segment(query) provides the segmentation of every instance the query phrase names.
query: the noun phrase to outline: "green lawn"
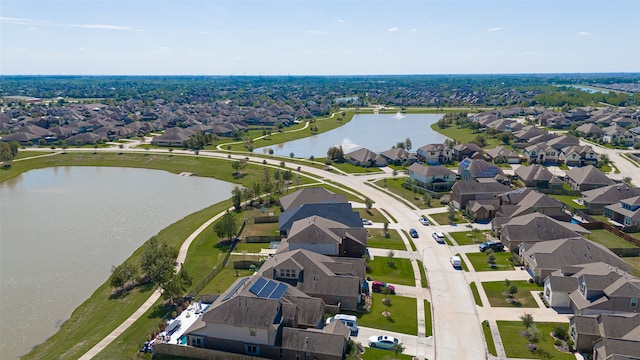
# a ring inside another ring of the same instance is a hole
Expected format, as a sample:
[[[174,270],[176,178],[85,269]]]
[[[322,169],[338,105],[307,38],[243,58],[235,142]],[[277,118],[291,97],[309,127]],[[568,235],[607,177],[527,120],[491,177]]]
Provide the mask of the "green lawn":
[[[405,189],[402,185],[407,177],[404,175],[400,175],[394,178],[389,178],[385,180],[379,180],[373,183],[385,189],[385,184],[387,190],[403,199],[407,202],[409,202],[422,209],[425,209],[430,207],[425,203],[421,194],[415,193],[409,189]],[[440,205],[437,199],[432,199],[431,204],[433,206],[440,206]]]
[[[417,260],[417,264],[419,268],[421,276],[421,285],[423,288],[427,288],[428,286],[428,284],[426,274],[424,267],[424,266],[421,260]]]
[[[467,264],[465,260],[460,255],[460,253],[457,253],[454,255],[460,257],[462,265],[461,264],[461,269],[464,271],[470,272]]]
[[[572,208],[582,210],[586,209],[587,208],[583,205],[579,204],[572,200],[576,199],[581,198],[576,196],[562,195],[549,194],[549,196],[563,203]]]
[[[362,208],[357,210],[360,214],[361,218],[365,218],[372,221],[372,222],[376,222],[383,223],[388,221],[384,215],[376,209],[372,208],[373,209],[366,209]],[[361,202],[365,202],[359,199],[357,201]]]
[[[490,267],[486,260],[488,254],[480,252],[481,253],[468,253],[466,254],[470,261],[476,271],[492,271],[513,270],[514,268],[508,260],[513,254],[510,252],[495,252],[496,260],[495,259],[496,267]]]
[[[19,150],[16,156],[13,160],[15,161],[15,160],[27,158],[49,154],[52,152],[50,151],[27,151]]]
[[[632,267],[632,274],[638,277],[640,277],[640,256],[636,257],[627,257],[621,258],[625,261]]]
[[[637,246],[625,240],[610,232],[603,229],[597,229],[595,230],[590,230],[592,234],[587,234],[584,236],[588,239],[601,244],[608,248],[636,248]]]
[[[389,259],[387,256],[381,257],[377,256],[374,260],[370,260],[367,262],[367,266],[370,271],[367,271],[367,275],[372,277],[375,280],[382,281],[393,284],[414,286],[415,282],[413,270],[410,260],[406,259],[396,258]],[[390,261],[394,263],[396,267],[392,267],[388,265]]]
[[[391,315],[389,318],[382,315],[386,308],[382,301],[384,295],[377,293],[372,293],[372,305],[369,313],[354,313],[358,318],[358,325],[361,326],[373,328],[406,334],[413,335],[417,335],[418,329],[416,317],[417,311],[417,299],[393,295],[388,295],[391,302],[389,309]]]
[[[475,231],[477,232],[471,231],[463,231],[459,232],[452,232],[448,234],[451,235],[458,245],[465,245],[478,244],[482,243],[486,241],[486,236],[483,232]]]
[[[392,351],[388,350],[377,349],[373,349],[366,347],[364,353],[359,356],[363,360],[391,360],[396,358],[395,354]],[[411,360],[413,357],[409,355],[403,354],[399,354],[397,357],[398,360]],[[368,344],[362,344],[366,346]]]
[[[396,230],[388,230],[389,237],[387,238],[382,235],[383,229],[372,228],[368,228],[368,232],[370,236],[367,240],[367,246],[373,248],[380,248],[398,250],[408,250],[399,234]]]
[[[477,135],[483,135],[487,141],[485,148],[490,149],[502,144],[500,141],[494,138],[490,138],[486,133],[481,131],[477,131],[467,128],[460,128],[456,126],[450,126],[443,129],[440,128],[436,122],[431,127],[433,130],[444,135],[448,137],[456,140],[460,143],[473,143]]]
[[[477,284],[474,282],[472,282],[469,284],[472,292],[475,303],[479,306],[482,306],[482,302],[477,288]]]
[[[532,352],[528,350],[525,345],[529,342],[519,333],[525,329],[521,322],[517,321],[497,321],[501,339],[504,346],[507,358],[525,358],[532,359],[545,358],[543,352],[552,356],[551,358],[555,360],[575,360],[575,356],[570,353],[563,353],[556,350],[553,344],[554,340],[550,334],[557,323],[541,323],[536,322],[535,325],[540,331],[540,341],[536,344],[542,352]]]
[[[482,324],[483,331],[487,345],[488,352],[493,355],[497,357],[497,353],[494,342],[493,337],[489,323],[485,320]]]
[[[237,279],[235,275],[236,271],[231,263],[230,263],[223,269],[200,291],[198,295],[216,294],[220,294],[227,290]],[[252,275],[254,273],[249,270],[238,270],[239,277]]]
[[[433,335],[432,322],[432,315],[429,301],[425,300],[424,299],[425,330],[425,336],[428,337]]]
[[[507,296],[503,295],[506,290],[504,281],[497,281],[493,282],[483,282],[481,283],[492,307],[538,307],[538,306],[535,300],[532,296],[530,292],[536,290],[541,292],[544,288],[534,283],[530,283],[526,281],[511,281],[511,284],[515,284],[518,288],[518,292],[514,296],[515,301],[512,303],[507,302]]]
[[[442,225],[450,224],[451,222],[449,219],[449,213],[447,212],[442,212],[444,213],[429,214],[431,215],[427,215],[432,218],[437,224]],[[452,223],[456,224],[465,223],[468,221],[462,217],[458,211],[456,211],[455,214],[455,218],[453,222]]]
[[[345,162],[341,163],[333,162],[331,165],[340,170],[350,174],[354,174],[377,173],[382,173],[382,170],[378,167],[364,167],[355,165]]]

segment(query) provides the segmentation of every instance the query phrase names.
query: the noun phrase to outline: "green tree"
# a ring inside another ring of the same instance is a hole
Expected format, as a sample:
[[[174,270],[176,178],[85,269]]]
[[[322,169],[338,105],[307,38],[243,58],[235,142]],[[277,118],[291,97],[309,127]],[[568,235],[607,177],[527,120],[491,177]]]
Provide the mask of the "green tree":
[[[138,267],[134,264],[130,262],[125,262],[118,266],[112,266],[111,270],[112,274],[110,279],[110,283],[111,287],[120,290],[124,288],[126,284],[136,279],[139,273]]]
[[[373,202],[370,198],[366,197],[365,200],[365,205],[368,212],[372,209]]]
[[[232,189],[232,202],[235,209],[239,210],[241,207],[242,202],[243,198],[242,193],[242,188],[239,186],[237,186]]]
[[[525,328],[527,328],[527,329],[533,325],[534,321],[533,316],[529,313],[524,313],[524,314],[520,316],[520,320],[521,320]]]
[[[400,343],[395,343],[391,349],[394,353],[395,355],[395,359],[397,360],[398,356],[405,350],[405,347]]]
[[[449,223],[454,223],[456,219],[455,208],[452,202],[449,202],[448,207],[448,220],[451,222]]]
[[[408,152],[409,151],[412,149],[412,143],[410,139],[411,138],[406,138],[404,142],[405,148]]]
[[[490,267],[494,268],[496,265],[496,257],[494,251],[491,249],[487,249],[486,252],[487,259],[486,260]]]
[[[218,237],[223,238],[230,239],[234,237],[238,230],[238,226],[236,222],[234,214],[227,210],[225,214],[217,221],[214,226],[214,230],[218,236]]]
[[[160,242],[154,235],[143,247],[140,259],[140,268],[145,275],[148,281],[159,284],[165,283],[167,281],[174,275],[175,270],[173,265],[178,254],[178,250],[170,246],[165,242]]]
[[[173,304],[177,298],[183,296],[185,291],[192,284],[192,280],[191,276],[187,273],[186,269],[183,268],[178,274],[174,274],[172,278],[165,283],[161,285],[163,289],[162,295],[165,300],[169,300]]]

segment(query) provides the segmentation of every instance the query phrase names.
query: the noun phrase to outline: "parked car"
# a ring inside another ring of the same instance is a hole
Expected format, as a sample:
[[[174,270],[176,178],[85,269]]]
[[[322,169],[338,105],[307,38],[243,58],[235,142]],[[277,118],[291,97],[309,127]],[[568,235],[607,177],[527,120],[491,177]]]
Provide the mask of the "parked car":
[[[504,245],[502,242],[498,241],[488,241],[479,245],[479,250],[484,253],[487,249],[491,249],[494,251],[504,251]]]
[[[391,349],[397,344],[402,345],[400,339],[390,336],[383,335],[381,336],[371,336],[369,339],[369,347],[374,348],[387,349]]]
[[[414,238],[418,238],[419,236],[417,230],[413,228],[412,227],[409,231],[411,237]]]
[[[450,261],[451,265],[455,268],[461,268],[462,264],[462,261],[460,257],[458,256],[451,256]]]
[[[373,224],[372,221],[368,220],[369,219],[362,218],[362,224],[365,225],[371,225]]]
[[[357,317],[353,315],[340,314],[336,314],[336,315],[327,319],[325,324],[327,325],[336,320],[341,321],[350,331],[352,336],[353,335],[357,335],[358,333],[358,328]]]
[[[420,216],[419,221],[422,225],[429,226],[429,220],[425,217],[421,217]]]
[[[375,292],[382,292],[385,287],[389,289],[389,293],[391,294],[395,294],[395,288],[393,285],[380,281],[374,281],[372,285],[372,291]]]
[[[441,232],[434,232],[433,231],[432,236],[438,243],[445,243],[445,235]]]

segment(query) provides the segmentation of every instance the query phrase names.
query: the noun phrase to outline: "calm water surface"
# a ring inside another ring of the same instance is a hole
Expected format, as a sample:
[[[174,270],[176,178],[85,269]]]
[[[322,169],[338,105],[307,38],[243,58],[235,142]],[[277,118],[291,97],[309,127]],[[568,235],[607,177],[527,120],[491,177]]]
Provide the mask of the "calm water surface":
[[[145,241],[162,229],[187,215],[230,197],[233,184],[213,179],[181,176],[158,170],[100,167],[56,167],[29,171],[16,178],[0,183],[0,359],[15,359],[51,336],[70,315],[72,311],[92,294],[109,276],[111,266],[119,264]]]
[[[442,143],[448,138],[432,130],[431,126],[444,116],[439,114],[356,114],[350,122],[336,129],[317,135],[273,146],[255,149],[254,153],[265,154],[272,148],[275,155],[288,156],[292,153],[297,157],[302,157],[306,158],[312,155],[316,157],[325,157],[328,149],[333,146],[342,146],[345,153],[364,147],[375,152],[381,152],[390,149],[399,142],[409,138],[413,144],[412,152],[424,145],[432,143]],[[302,131],[310,131],[306,129]]]

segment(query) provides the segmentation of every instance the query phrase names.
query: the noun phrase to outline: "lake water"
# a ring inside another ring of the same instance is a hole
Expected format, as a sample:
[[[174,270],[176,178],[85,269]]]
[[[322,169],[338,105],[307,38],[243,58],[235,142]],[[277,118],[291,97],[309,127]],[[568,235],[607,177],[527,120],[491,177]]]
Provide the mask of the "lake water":
[[[566,86],[578,89],[591,94],[597,93],[599,92],[604,94],[608,94],[609,92],[610,91],[595,89],[577,85],[564,85]]]
[[[336,129],[317,135],[277,145],[255,149],[254,153],[267,154],[271,147],[275,155],[288,156],[293,153],[295,157],[307,158],[312,155],[316,157],[326,157],[327,151],[331,146],[342,146],[345,154],[363,147],[376,152],[380,152],[391,149],[394,145],[409,138],[412,143],[412,151],[427,144],[436,143],[443,143],[447,137],[432,130],[430,126],[442,118],[442,114],[398,114],[356,114],[350,122]]]
[[[16,178],[0,183],[0,352],[0,359],[15,359],[51,336],[70,315],[73,310],[85,300],[109,277],[111,266],[120,264],[148,239],[162,229],[187,215],[230,197],[234,184],[208,178],[179,176],[165,171],[127,168],[95,167],[56,167],[29,171]]]

